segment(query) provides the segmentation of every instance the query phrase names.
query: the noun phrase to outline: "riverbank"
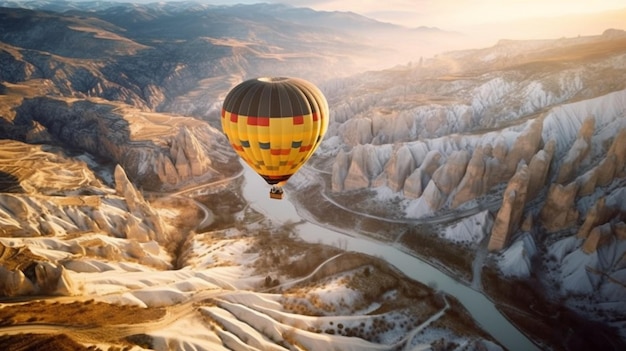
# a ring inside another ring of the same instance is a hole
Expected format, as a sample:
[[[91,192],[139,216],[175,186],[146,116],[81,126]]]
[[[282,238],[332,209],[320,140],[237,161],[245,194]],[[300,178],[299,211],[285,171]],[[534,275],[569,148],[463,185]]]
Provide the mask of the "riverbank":
[[[586,340],[582,336],[590,333],[599,335],[600,339],[612,340],[613,332],[600,325],[587,322],[585,318],[567,308],[550,301],[543,294],[544,288],[533,277],[525,280],[508,278],[501,275],[492,257],[479,257],[479,248],[460,245],[440,238],[436,231],[442,226],[416,225],[408,222],[402,227],[397,219],[389,221],[374,220],[371,216],[365,215],[361,218],[354,210],[347,211],[324,200],[328,197],[321,193],[324,186],[317,184],[304,188],[295,189],[290,199],[298,210],[299,215],[309,221],[352,237],[365,236],[382,244],[391,246],[428,264],[454,280],[486,298],[509,324],[523,334],[532,348],[510,348],[523,350],[532,349],[558,348],[567,345],[596,345],[597,340]],[[434,285],[434,281],[428,281],[429,285]],[[472,267],[477,263],[481,267]]]
[[[283,223],[288,222],[297,223],[304,217],[308,221],[297,226],[298,235],[307,242],[334,245],[349,251],[355,251],[382,258],[410,278],[436,288],[458,299],[478,324],[509,350],[538,350],[537,346],[507,320],[486,296],[470,287],[467,282],[459,282],[457,277],[439,269],[423,260],[419,256],[405,252],[396,245],[389,245],[378,238],[374,239],[363,235],[362,226],[350,222],[341,211],[336,211],[318,198],[314,189],[306,188],[293,189],[287,186],[284,201],[271,200],[266,192],[268,187],[254,172],[246,167],[245,173],[244,195],[249,203],[268,217]],[[325,214],[322,218],[316,217],[309,211],[312,208]],[[378,233],[383,236],[394,233]],[[343,226],[336,226],[335,223],[343,223]],[[471,273],[471,263],[467,267]]]

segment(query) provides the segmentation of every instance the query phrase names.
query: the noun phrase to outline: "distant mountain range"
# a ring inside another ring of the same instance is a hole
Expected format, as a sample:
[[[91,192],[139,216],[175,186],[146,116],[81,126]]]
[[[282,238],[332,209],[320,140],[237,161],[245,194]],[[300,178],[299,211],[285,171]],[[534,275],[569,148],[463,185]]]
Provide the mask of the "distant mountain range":
[[[298,76],[316,82],[349,75],[366,69],[388,67],[434,53],[430,43],[456,38],[456,34],[434,29],[409,29],[375,21],[352,13],[315,12],[309,9],[267,4],[224,6],[212,6],[189,2],[138,4],[107,2],[68,2],[46,1],[20,2],[0,1],[0,24],[0,36],[7,62],[0,70],[0,79],[13,82],[26,78],[45,78],[57,81],[66,94],[80,96],[98,96],[152,109],[174,111],[206,117],[211,108],[205,104],[192,111],[184,100],[186,94],[206,94],[206,102],[220,99],[214,92],[226,90],[236,82],[251,76],[270,75]],[[398,43],[385,38],[402,38]]]

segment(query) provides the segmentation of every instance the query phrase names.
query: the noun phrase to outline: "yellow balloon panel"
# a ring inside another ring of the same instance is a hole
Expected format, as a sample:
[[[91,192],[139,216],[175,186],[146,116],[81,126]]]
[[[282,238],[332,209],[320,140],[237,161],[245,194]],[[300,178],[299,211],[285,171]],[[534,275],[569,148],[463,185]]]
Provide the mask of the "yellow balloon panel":
[[[315,118],[311,115],[299,116],[291,118],[263,118],[243,116],[224,111],[222,118],[222,127],[224,132],[228,137],[231,145],[241,158],[257,172],[267,180],[285,181],[299,169],[310,157],[317,147],[318,136],[321,125],[319,118]]]

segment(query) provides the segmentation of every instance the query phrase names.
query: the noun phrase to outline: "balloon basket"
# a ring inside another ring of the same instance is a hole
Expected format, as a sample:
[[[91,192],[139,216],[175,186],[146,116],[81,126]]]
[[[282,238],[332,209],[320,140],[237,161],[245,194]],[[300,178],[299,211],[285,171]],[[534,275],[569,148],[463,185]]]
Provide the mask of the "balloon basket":
[[[283,198],[283,190],[279,187],[272,187],[269,193],[270,198],[273,199],[277,199],[279,200]]]

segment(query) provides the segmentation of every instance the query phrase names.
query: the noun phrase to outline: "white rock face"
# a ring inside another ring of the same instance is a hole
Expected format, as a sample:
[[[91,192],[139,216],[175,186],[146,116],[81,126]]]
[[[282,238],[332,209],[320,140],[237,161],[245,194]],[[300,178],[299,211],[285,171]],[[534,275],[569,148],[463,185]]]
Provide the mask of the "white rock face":
[[[519,278],[525,278],[529,277],[532,271],[531,262],[532,258],[537,254],[537,249],[534,240],[530,234],[526,233],[510,245],[507,249],[500,252],[498,259],[498,266],[503,273],[507,276]]]
[[[390,157],[391,151],[391,147],[381,147],[379,148],[369,144],[356,146],[352,151],[349,158],[349,166],[341,183],[341,176],[346,166],[348,159],[346,156],[340,156],[333,166],[333,188],[348,190],[360,189],[369,187],[372,181],[381,174],[386,160]]]
[[[417,168],[411,174],[405,181],[403,189],[403,193],[406,198],[411,199],[416,199],[422,196],[423,189],[422,180],[424,177],[423,172],[421,168]]]
[[[0,266],[0,295],[9,297],[18,296],[28,295],[35,292],[35,287],[31,281],[27,278],[21,270],[17,269],[12,271],[8,270],[2,266]]]
[[[466,171],[457,188],[457,190],[452,201],[451,207],[455,208],[464,203],[486,193],[488,189],[488,180],[487,169],[485,159],[486,157],[483,151],[483,147],[479,147],[473,151],[472,156],[467,165]]]
[[[350,164],[350,155],[342,150],[337,155],[333,164],[332,171],[332,191],[335,192],[344,190],[344,182],[348,173],[348,168]]]
[[[469,217],[467,217],[456,223],[445,228],[443,232],[443,237],[453,242],[476,244],[481,242],[486,235],[488,235],[493,224],[493,220],[489,211],[484,211]]]
[[[470,157],[469,153],[464,150],[456,151],[451,154],[440,168],[436,170],[432,177],[432,181],[436,184],[443,194],[448,195],[457,187],[465,173]]]
[[[403,189],[406,180],[416,168],[416,162],[412,155],[411,151],[407,145],[403,145],[395,152],[394,152],[391,158],[387,163],[384,170],[379,178],[377,178],[377,184],[373,184],[376,186],[386,185],[395,192],[399,192]]]
[[[367,118],[358,118],[354,119],[349,119],[346,123],[342,125],[341,130],[344,142],[348,145],[353,146],[371,143],[373,136],[372,128],[372,123],[371,119]]]
[[[75,295],[77,292],[77,288],[72,279],[63,266],[58,266],[50,262],[40,262],[35,266],[36,286],[37,291],[44,294],[57,295],[66,295],[64,296]]]
[[[166,240],[164,228],[165,226],[160,217],[151,207],[128,179],[122,167],[118,165],[115,169],[115,179],[116,191],[126,202],[130,216],[126,218],[124,222],[119,224],[124,225],[124,234],[127,238],[130,236],[143,242],[150,240],[156,240],[160,242],[165,242]]]

